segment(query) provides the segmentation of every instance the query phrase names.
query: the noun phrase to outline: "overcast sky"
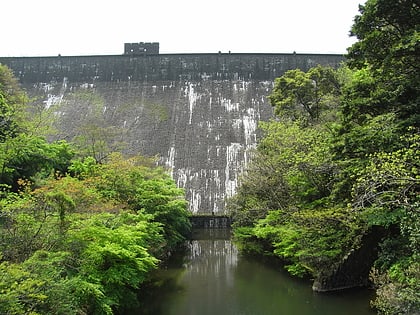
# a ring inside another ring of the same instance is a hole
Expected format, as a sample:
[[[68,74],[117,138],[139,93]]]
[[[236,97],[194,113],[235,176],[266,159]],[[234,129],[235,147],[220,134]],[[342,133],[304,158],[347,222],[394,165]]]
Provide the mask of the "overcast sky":
[[[160,53],[210,53],[219,51],[236,53],[253,52],[280,53],[343,53],[356,40],[348,36],[354,17],[358,12],[358,5],[365,0],[180,0],[67,0],[2,0],[0,7],[1,34],[0,39],[0,56],[52,56],[59,55],[123,54],[124,42],[160,42]]]

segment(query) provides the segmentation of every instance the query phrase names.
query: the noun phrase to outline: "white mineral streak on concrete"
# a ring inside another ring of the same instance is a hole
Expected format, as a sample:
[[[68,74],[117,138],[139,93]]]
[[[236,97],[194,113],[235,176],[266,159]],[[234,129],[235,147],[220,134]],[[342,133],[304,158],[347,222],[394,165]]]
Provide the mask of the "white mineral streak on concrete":
[[[241,119],[232,119],[232,128],[236,131],[240,130],[243,124],[243,120]]]
[[[191,189],[191,193],[190,208],[193,214],[196,214],[200,208],[202,196],[200,191],[197,191],[193,189]]]
[[[231,143],[226,149],[226,156],[225,179],[225,193],[227,198],[232,197],[236,192],[238,176],[237,172],[238,168],[238,164],[240,164],[239,154],[242,149],[242,145],[239,143]]]
[[[205,81],[209,80],[211,76],[204,72],[201,76],[201,78],[204,82]]]
[[[242,82],[242,87],[240,88],[244,91],[248,90],[248,86],[249,86],[251,82],[249,81],[248,81],[242,80],[244,81],[240,81]]]
[[[52,84],[48,83],[40,83],[40,90],[41,88],[44,92],[45,93],[46,93],[53,89],[55,87]]]
[[[212,174],[213,184],[215,185],[216,189],[216,191],[215,192],[211,192],[212,199],[210,204],[214,205],[213,206],[212,212],[214,213],[218,213],[219,211],[220,210],[218,201],[221,200],[222,197],[220,192],[222,188],[221,186],[222,182],[221,178],[220,177],[219,170],[212,170]]]
[[[194,89],[194,84],[190,82],[187,87],[185,91],[186,97],[188,98],[189,110],[189,124],[192,124],[192,118],[193,112],[197,102],[198,96]]]
[[[47,95],[47,100],[43,102],[45,105],[45,109],[48,110],[51,106],[55,105],[59,105],[61,102],[63,98],[63,96],[58,96],[50,94]]]
[[[234,83],[233,86],[233,90],[234,92],[238,92],[239,87],[238,89],[238,83]]]
[[[185,188],[187,180],[190,178],[188,178],[189,176],[190,170],[188,169],[178,169],[177,171],[176,169],[177,177],[177,186],[180,188]]]
[[[170,172],[171,177],[174,178],[175,159],[175,152],[176,154],[175,147],[173,146],[171,146],[168,152],[168,158],[165,163],[166,167],[168,167]]]
[[[85,89],[94,88],[94,84],[90,83],[84,83],[80,85],[80,88]]]
[[[67,89],[67,85],[68,79],[69,78],[65,77],[64,76],[62,86],[60,92],[61,95],[65,95],[64,94]]]
[[[213,129],[213,125],[210,121],[206,121],[207,135],[211,134],[211,133]]]
[[[203,211],[203,207],[210,207],[206,211],[207,213],[211,212],[218,213],[224,208],[224,199],[226,195],[223,185],[223,180],[218,169],[202,169],[195,171],[190,168],[185,168],[183,169],[178,169],[173,171],[172,175],[176,180],[177,187],[186,189],[186,193],[189,201],[189,211],[194,214]],[[168,160],[166,165],[170,164]],[[231,185],[237,185],[232,182]]]
[[[195,185],[200,179],[200,175],[198,172],[194,172],[191,168],[187,167],[188,168],[183,168],[172,171],[172,177],[177,179],[176,180],[177,187],[185,189],[188,197],[189,203],[189,211],[194,214],[198,212],[201,206],[202,199],[204,198],[205,191],[201,191],[201,189],[196,189]]]
[[[232,197],[236,192],[240,174],[249,162],[256,144],[257,123],[261,119],[260,110],[266,101],[263,96],[256,94],[254,98],[249,99],[247,94],[251,92],[252,82],[242,81],[235,82],[232,86],[233,94],[228,96],[218,86],[216,94],[211,95],[211,88],[204,84],[202,88],[200,84],[195,82],[185,82],[180,90],[183,101],[181,108],[176,111],[177,115],[183,115],[184,119],[180,118],[176,122],[184,121],[183,125],[177,125],[180,129],[184,128],[188,129],[193,128],[193,134],[199,136],[194,145],[195,150],[191,152],[192,156],[186,156],[175,169],[175,159],[177,154],[186,155],[183,151],[184,146],[183,142],[173,141],[167,149],[163,163],[168,168],[178,187],[183,188],[189,201],[189,211],[194,214],[200,213],[216,213],[220,214],[226,211],[225,206],[226,198]],[[203,153],[207,160],[197,164],[195,160],[197,151]],[[264,82],[259,85],[266,90],[273,84],[269,82]],[[204,116],[199,110],[204,105],[209,116]],[[225,142],[229,137],[233,137],[232,142]]]
[[[45,105],[45,109],[47,110],[52,106],[61,104],[62,101],[65,93],[67,89],[67,85],[68,79],[69,78],[65,77],[63,79],[62,85],[60,89],[59,95],[49,94],[47,94],[47,100],[43,102]],[[46,92],[47,92],[53,89],[53,85],[51,84],[42,84],[41,88]]]
[[[231,102],[233,101],[230,99],[225,98],[221,97],[220,102],[221,106],[225,108],[227,112],[238,111],[239,111],[239,103],[235,102]]]
[[[245,143],[247,149],[256,143],[256,137],[257,123],[258,119],[257,114],[254,108],[248,108],[245,115],[244,115],[242,120],[244,129]]]

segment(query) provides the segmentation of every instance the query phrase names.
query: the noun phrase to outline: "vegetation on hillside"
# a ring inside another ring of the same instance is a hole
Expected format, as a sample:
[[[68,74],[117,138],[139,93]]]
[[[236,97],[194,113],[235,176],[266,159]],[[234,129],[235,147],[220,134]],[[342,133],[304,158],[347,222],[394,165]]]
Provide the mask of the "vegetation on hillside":
[[[125,157],[120,153],[110,153],[91,156],[85,153],[92,151],[80,141],[78,147],[65,141],[48,142],[42,135],[44,131],[37,115],[28,115],[27,99],[9,70],[0,64],[0,313],[5,315],[32,314],[111,314],[123,308],[136,306],[138,291],[148,279],[150,273],[186,236],[190,227],[183,191],[178,188],[164,169],[157,167],[154,160],[138,156]]]
[[[420,153],[419,50],[419,4],[415,1],[368,0],[360,9],[360,15],[356,17],[351,33],[359,39],[348,51],[347,62],[338,70],[318,66],[306,72],[292,69],[276,80],[270,99],[277,117],[273,120],[259,125],[263,133],[252,161],[242,179],[236,196],[229,200],[229,207],[234,218],[234,236],[242,251],[280,257],[285,263],[285,267],[292,275],[316,277],[339,265],[349,252],[359,247],[362,236],[376,226],[388,231],[380,244],[380,252],[371,272],[371,279],[376,289],[377,295],[372,304],[381,314],[415,314],[420,308]]]

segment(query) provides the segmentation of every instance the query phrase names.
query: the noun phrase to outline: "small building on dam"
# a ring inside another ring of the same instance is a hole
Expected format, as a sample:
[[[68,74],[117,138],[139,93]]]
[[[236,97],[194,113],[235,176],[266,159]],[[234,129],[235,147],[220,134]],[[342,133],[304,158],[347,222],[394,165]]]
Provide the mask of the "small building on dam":
[[[305,71],[318,64],[336,67],[345,59],[342,55],[314,54],[209,53],[193,54],[159,54],[159,43],[135,43],[126,45],[123,55],[25,57],[0,57],[0,62],[12,69],[31,99],[34,105],[54,110],[59,119],[59,138],[71,140],[94,118],[114,132],[106,133],[108,145],[123,148],[124,153],[158,157],[159,164],[168,168],[178,187],[184,188],[191,213],[225,215],[225,200],[235,193],[241,171],[249,164],[252,149],[256,147],[258,122],[268,120],[273,117],[273,110],[267,99],[274,85],[274,80],[288,70],[298,68]]]

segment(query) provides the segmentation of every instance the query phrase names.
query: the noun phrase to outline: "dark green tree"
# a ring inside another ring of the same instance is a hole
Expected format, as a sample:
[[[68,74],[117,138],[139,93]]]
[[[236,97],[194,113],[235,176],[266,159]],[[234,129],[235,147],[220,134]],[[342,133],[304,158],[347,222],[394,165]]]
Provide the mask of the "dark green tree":
[[[360,15],[356,16],[355,21],[351,30],[351,35],[356,36],[358,40],[354,45],[349,48],[347,57],[349,66],[356,69],[368,69],[371,79],[364,92],[360,102],[355,98],[344,108],[347,119],[358,119],[359,112],[362,114],[366,113],[372,116],[389,112],[396,112],[403,125],[419,127],[420,117],[420,103],[419,98],[420,76],[419,72],[420,56],[420,9],[418,0],[368,0],[365,4],[360,6]]]
[[[306,124],[315,124],[332,118],[327,115],[336,110],[338,103],[338,96],[340,92],[340,80],[337,71],[329,67],[317,66],[305,72],[299,69],[291,70],[287,71],[284,75],[276,79],[273,91],[269,97],[271,103],[274,107],[276,115],[282,119],[300,120]]]
[[[420,228],[420,178],[419,174],[420,166],[420,134],[411,134],[401,138],[402,148],[391,152],[380,152],[372,155],[369,163],[360,175],[353,190],[354,202],[353,207],[366,221],[369,226],[382,226],[387,228],[391,227],[400,233],[392,233],[390,237],[385,238],[381,245],[381,253],[372,271],[371,277],[377,288],[377,293],[373,305],[383,314],[411,314],[420,308]]]
[[[368,0],[364,5],[360,6],[360,15],[356,16],[351,32],[358,40],[355,44],[348,49],[347,64],[354,71],[350,81],[343,88],[340,126],[335,129],[336,133],[333,153],[343,170],[340,175],[339,183],[336,188],[335,197],[345,203],[351,200],[350,192],[357,176],[369,163],[369,155],[384,151],[391,152],[401,148],[400,136],[404,135],[409,127],[419,128],[420,116],[420,108],[419,89],[420,83],[419,68],[419,27],[418,22],[420,15],[418,1],[405,0],[401,1],[381,0]]]
[[[5,66],[0,64],[0,142],[2,142],[8,137],[12,137],[25,130],[23,125],[25,117],[25,106],[27,99],[10,69]]]
[[[44,139],[40,137],[20,133],[14,137],[8,137],[5,141],[0,143],[0,184],[9,186],[14,190],[18,190],[18,179],[37,181],[35,180],[47,177],[52,173],[59,172],[63,174],[66,172],[71,160],[75,153],[74,149],[65,141],[58,141],[53,143],[49,143]]]
[[[382,314],[409,314],[420,307],[418,243],[419,245],[419,172],[418,140],[419,124],[419,25],[419,1],[368,0],[360,9],[361,14],[355,20],[351,33],[360,40],[349,49],[347,74],[336,89],[326,83],[327,90],[320,90],[323,80],[298,70],[290,71],[278,79],[270,99],[277,115],[277,133],[272,124],[259,143],[257,151],[231,204],[236,218],[234,233],[241,249],[278,256],[290,263],[285,267],[294,275],[309,273],[316,277],[320,273],[328,273],[337,268],[349,252],[358,248],[362,237],[374,226],[388,233],[380,244],[381,252],[372,272],[378,295],[374,304]],[[296,122],[293,126],[283,122]],[[323,118],[324,112],[330,119]],[[317,75],[323,72],[313,70]]]
[[[91,178],[95,180],[97,189],[105,196],[128,203],[134,210],[143,211],[151,215],[153,220],[162,224],[168,247],[173,247],[183,240],[190,230],[189,213],[187,209],[187,203],[184,197],[184,191],[176,187],[175,183],[164,169],[155,165],[153,159],[137,156],[126,159],[119,153],[112,153],[106,163],[101,166],[98,175]]]
[[[137,293],[164,256],[184,239],[190,228],[190,224],[183,191],[178,188],[165,170],[156,166],[155,160],[141,157],[125,158],[119,153],[112,153],[106,137],[114,134],[105,127],[100,100],[93,98],[92,115],[86,115],[79,132],[83,160],[73,160],[76,151],[68,142],[58,140],[53,142],[46,141],[43,124],[46,120],[42,108],[32,109],[32,114],[41,110],[35,121],[26,112],[25,97],[9,70],[0,65],[0,286],[0,314],[112,314],[125,307],[138,306]],[[96,95],[88,92],[85,96],[89,100]]]

